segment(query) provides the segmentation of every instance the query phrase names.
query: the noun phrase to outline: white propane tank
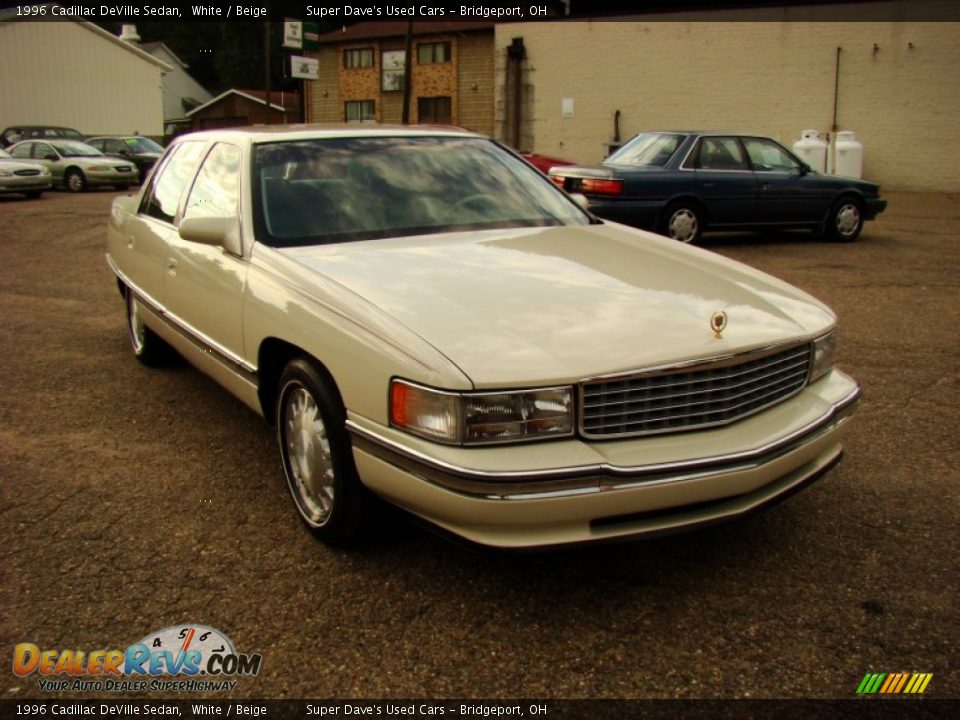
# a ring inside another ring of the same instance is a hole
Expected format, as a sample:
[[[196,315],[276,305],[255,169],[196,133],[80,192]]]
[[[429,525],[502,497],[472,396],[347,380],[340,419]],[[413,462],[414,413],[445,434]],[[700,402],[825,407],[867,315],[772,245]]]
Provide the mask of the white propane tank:
[[[828,148],[828,144],[816,130],[809,129],[801,131],[801,138],[793,146],[794,153],[814,170],[825,174]]]
[[[836,134],[835,149],[835,167],[834,174],[858,179],[862,177],[863,145],[857,140],[854,131],[841,131]]]

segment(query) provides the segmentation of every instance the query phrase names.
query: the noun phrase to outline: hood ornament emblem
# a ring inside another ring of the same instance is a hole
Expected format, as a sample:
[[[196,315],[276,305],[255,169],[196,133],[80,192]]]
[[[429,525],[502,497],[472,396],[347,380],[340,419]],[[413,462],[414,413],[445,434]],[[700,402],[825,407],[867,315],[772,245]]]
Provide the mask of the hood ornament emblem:
[[[725,311],[716,311],[711,317],[710,322],[710,326],[714,333],[714,336],[719,339],[722,338],[722,331],[726,328],[728,320]]]

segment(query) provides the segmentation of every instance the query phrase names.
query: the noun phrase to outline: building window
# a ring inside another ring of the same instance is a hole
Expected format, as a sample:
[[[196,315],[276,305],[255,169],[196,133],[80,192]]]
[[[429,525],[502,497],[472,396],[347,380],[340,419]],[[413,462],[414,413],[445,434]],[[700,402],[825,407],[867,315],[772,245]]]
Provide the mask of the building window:
[[[452,123],[451,106],[451,97],[422,97],[418,99],[418,121],[421,123],[444,124],[448,125]]]
[[[438,42],[434,43],[418,43],[418,62],[421,64],[442,63],[449,62],[451,58],[450,42]]]
[[[345,121],[349,123],[370,122],[375,122],[375,104],[374,100],[362,100],[360,101],[349,101],[345,102]]]
[[[405,50],[392,50],[382,52],[382,89],[385,91],[398,91],[403,89],[403,80],[405,68]]]
[[[343,57],[343,67],[348,69],[357,68],[374,67],[374,52],[373,48],[359,48],[357,49],[350,49],[344,50]]]

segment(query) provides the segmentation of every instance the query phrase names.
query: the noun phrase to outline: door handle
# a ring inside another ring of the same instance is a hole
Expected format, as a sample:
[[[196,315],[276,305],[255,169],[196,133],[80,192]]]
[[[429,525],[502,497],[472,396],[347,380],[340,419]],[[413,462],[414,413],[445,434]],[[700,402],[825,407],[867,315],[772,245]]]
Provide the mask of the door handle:
[[[169,274],[174,275],[176,274],[177,264],[177,260],[174,258],[167,258],[167,270]]]
[[[711,188],[715,186],[715,183],[711,182],[704,182],[703,185],[704,188]]]

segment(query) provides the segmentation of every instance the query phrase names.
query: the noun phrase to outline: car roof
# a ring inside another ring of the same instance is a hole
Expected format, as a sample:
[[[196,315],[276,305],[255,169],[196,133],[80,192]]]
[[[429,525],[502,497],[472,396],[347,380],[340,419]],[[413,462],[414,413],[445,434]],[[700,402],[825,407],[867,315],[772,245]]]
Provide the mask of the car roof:
[[[202,131],[181,135],[176,138],[177,142],[192,138],[197,139],[232,138],[236,139],[245,138],[254,143],[338,138],[383,137],[485,137],[476,133],[459,128],[448,126],[423,125],[335,124],[297,124],[293,125],[267,125]]]

